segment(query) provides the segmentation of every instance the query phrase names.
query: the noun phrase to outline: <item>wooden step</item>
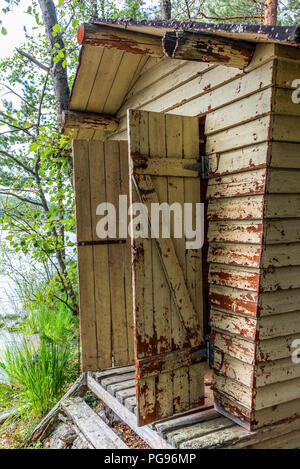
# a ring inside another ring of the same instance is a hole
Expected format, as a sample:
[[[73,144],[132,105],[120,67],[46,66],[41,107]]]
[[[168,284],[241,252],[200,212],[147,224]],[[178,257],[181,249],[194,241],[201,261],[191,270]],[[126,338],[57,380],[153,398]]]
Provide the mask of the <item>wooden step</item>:
[[[95,449],[128,449],[128,447],[110,427],[79,397],[64,399],[61,404],[61,408],[67,416],[80,431],[84,437],[91,445]]]

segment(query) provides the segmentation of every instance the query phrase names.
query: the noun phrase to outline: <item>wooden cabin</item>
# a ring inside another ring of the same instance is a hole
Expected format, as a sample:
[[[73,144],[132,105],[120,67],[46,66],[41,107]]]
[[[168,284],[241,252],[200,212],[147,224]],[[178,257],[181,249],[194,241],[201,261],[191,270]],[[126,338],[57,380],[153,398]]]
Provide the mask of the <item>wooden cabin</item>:
[[[217,446],[300,447],[300,27],[206,24],[193,22],[135,21],[135,20],[95,20],[79,26],[78,41],[82,45],[70,106],[63,119],[64,132],[73,134],[83,372],[88,370],[91,387],[142,436],[150,433],[156,447],[169,447],[181,418],[189,426],[196,423],[197,431],[191,432],[190,443],[178,443],[177,447],[204,447],[218,440]],[[96,228],[99,217],[95,212],[101,201],[119,205],[119,195],[128,195],[128,203],[143,202],[147,207],[152,203],[205,203],[205,242],[201,249],[186,249],[185,238],[129,238],[125,228],[117,231],[115,238],[105,240],[97,238]],[[124,370],[124,381],[109,394],[101,384],[106,376],[119,376]],[[164,446],[154,434],[159,428],[173,428],[173,437]],[[206,362],[213,368],[213,396],[209,392],[211,372]],[[210,428],[210,438],[204,438],[201,424]],[[135,382],[131,373],[135,365]]]

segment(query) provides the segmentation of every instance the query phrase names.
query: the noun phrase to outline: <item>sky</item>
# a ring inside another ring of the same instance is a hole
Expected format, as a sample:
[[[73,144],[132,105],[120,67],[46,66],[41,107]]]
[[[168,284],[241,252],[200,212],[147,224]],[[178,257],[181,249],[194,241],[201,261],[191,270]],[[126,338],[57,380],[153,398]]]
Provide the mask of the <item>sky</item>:
[[[0,34],[1,41],[0,42],[0,59],[11,56],[15,47],[19,47],[25,40],[25,35],[23,26],[25,25],[29,31],[35,24],[34,18],[30,15],[26,13],[27,8],[32,4],[32,0],[21,0],[19,6],[14,5],[12,11],[4,14],[1,9],[7,7],[5,0],[0,0],[0,20],[2,20],[0,27],[3,26],[7,29],[7,35]],[[146,6],[153,4],[153,0],[146,0],[145,3]]]
[[[12,55],[14,48],[20,46],[25,40],[25,35],[23,27],[24,23],[29,30],[34,24],[34,19],[30,15],[26,14],[26,10],[31,3],[31,0],[22,0],[20,6],[13,6],[12,12],[4,13],[2,12],[2,8],[6,7],[7,3],[3,0],[0,0],[0,18],[2,22],[1,26],[4,26],[7,31],[6,35],[1,34],[0,51],[0,59]]]

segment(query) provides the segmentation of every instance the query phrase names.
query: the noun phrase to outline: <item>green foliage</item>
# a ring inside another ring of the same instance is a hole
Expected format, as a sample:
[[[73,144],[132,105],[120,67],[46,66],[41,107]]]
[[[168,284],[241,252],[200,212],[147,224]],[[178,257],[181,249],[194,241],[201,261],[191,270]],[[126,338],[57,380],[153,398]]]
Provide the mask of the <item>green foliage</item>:
[[[76,378],[78,371],[78,318],[73,316],[71,311],[64,305],[42,295],[43,284],[40,284],[40,293],[34,302],[29,301],[25,305],[28,313],[21,327],[23,333],[25,337],[21,344],[13,343],[6,345],[0,355],[0,408],[6,408],[13,415],[27,419],[31,417],[41,417],[50,410],[65,392],[66,384]]]
[[[142,0],[126,0],[122,2],[102,0],[98,1],[59,0],[56,6],[58,22],[52,28],[53,41],[45,34],[42,14],[38,2],[33,0],[25,13],[34,19],[35,25],[30,32],[25,28],[27,42],[20,49],[43,65],[42,69],[16,51],[12,57],[0,61],[0,86],[4,91],[0,111],[0,197],[1,225],[7,232],[7,240],[14,251],[30,257],[32,262],[49,263],[56,271],[54,288],[58,290],[61,301],[68,304],[70,309],[74,309],[77,280],[75,247],[70,235],[75,232],[74,199],[72,183],[72,163],[70,138],[62,136],[57,121],[57,109],[52,76],[54,68],[61,64],[67,75],[69,87],[71,87],[78,62],[79,47],[75,39],[78,25],[92,16],[98,16],[115,18],[127,16],[143,18],[147,15]],[[11,8],[12,2],[7,0],[6,12]],[[19,1],[14,2],[14,8],[18,8]],[[49,285],[46,294],[52,289],[53,285]]]
[[[78,322],[67,307],[60,302],[53,302],[51,305],[45,304],[45,299],[41,294],[37,301],[28,305],[26,319],[21,326],[21,330],[27,337],[39,333],[43,341],[52,342],[56,344],[64,344],[66,341],[71,342],[75,345],[78,338],[78,331],[77,333]]]
[[[253,17],[264,17],[265,0],[207,0],[199,2],[195,2],[192,0],[172,0],[172,16],[178,19],[187,19],[190,17],[202,22],[220,23],[263,24],[263,19]],[[278,25],[293,25],[300,21],[300,0],[284,0],[279,2],[278,11]]]
[[[6,345],[6,346],[0,357],[0,369],[7,377],[9,384],[11,402],[13,402],[12,407],[10,411],[15,412],[20,416],[42,417],[54,405],[64,392],[68,371],[67,363],[70,358],[70,347],[68,343],[58,345],[50,341],[46,341],[43,339],[40,343],[40,347],[37,353],[29,340],[25,340],[21,345]]]

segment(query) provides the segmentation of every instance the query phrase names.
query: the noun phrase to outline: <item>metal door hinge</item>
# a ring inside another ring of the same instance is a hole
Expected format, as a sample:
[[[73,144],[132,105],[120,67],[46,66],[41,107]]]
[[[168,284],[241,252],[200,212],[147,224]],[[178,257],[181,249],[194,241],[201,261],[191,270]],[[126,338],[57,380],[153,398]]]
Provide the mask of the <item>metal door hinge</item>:
[[[193,171],[197,171],[200,175],[202,179],[209,179],[209,157],[206,155],[202,155],[204,156],[201,156],[198,163],[189,165],[183,165],[183,168],[189,170]]]
[[[208,339],[206,343],[207,347],[207,361],[210,367],[211,365],[211,368],[214,364],[214,343],[212,342]]]

